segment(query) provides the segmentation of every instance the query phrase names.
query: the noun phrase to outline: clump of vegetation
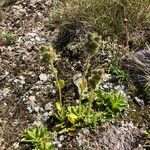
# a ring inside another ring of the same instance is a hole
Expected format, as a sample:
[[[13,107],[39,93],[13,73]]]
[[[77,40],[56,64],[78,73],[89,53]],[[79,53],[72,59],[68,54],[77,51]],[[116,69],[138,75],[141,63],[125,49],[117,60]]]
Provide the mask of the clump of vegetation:
[[[55,148],[54,143],[53,145],[52,139],[53,137],[51,133],[46,130],[48,129],[41,126],[37,127],[35,127],[31,128],[26,131],[25,132],[22,139],[21,138],[21,142],[29,143],[33,144],[33,145],[35,149],[36,150],[54,150]]]
[[[74,130],[78,127],[88,126],[92,127],[96,127],[98,123],[102,122],[107,121],[107,117],[111,112],[111,117],[108,119],[112,118],[117,115],[117,113],[124,109],[127,105],[127,104],[124,99],[120,94],[114,93],[105,93],[104,91],[100,91],[98,87],[99,83],[102,81],[102,77],[105,71],[101,68],[92,70],[91,76],[88,75],[89,73],[90,62],[93,57],[99,52],[99,48],[102,44],[102,41],[100,37],[95,34],[89,34],[88,37],[87,42],[85,42],[84,48],[88,56],[86,62],[84,66],[84,71],[82,74],[81,78],[76,80],[75,83],[78,88],[79,95],[79,102],[77,105],[73,106],[65,104],[62,103],[62,96],[61,91],[65,84],[64,80],[58,78],[58,72],[56,68],[54,66],[54,62],[57,58],[57,56],[55,50],[51,47],[47,46],[43,46],[42,49],[43,55],[43,59],[51,64],[51,71],[55,78],[55,84],[59,92],[59,102],[56,103],[56,113],[54,114],[57,119],[58,119],[58,123],[55,127],[59,130],[59,133],[68,132]],[[103,107],[103,110],[100,109]],[[84,100],[85,102],[82,101]]]
[[[118,80],[120,82],[124,81],[127,77],[127,73],[122,69],[121,68],[119,65],[119,60],[115,59],[111,59],[110,62],[108,62],[104,65],[109,71],[112,75],[116,75],[115,76]]]
[[[0,33],[1,45],[10,45],[15,44],[17,40],[17,36],[15,34],[9,33]]]
[[[70,24],[74,24],[79,27],[83,27],[97,32],[104,37],[109,36],[125,38],[125,37],[129,35],[127,34],[132,31],[136,28],[139,28],[144,26],[150,23],[150,1],[148,0],[141,0],[137,1],[133,0],[113,0],[115,1],[109,0],[64,0],[63,2],[59,2],[58,9],[57,9],[49,16],[52,24],[55,23],[60,25],[63,26]]]
[[[111,92],[107,92],[100,90],[98,90],[94,93],[96,93],[95,102],[94,100],[95,104],[96,105],[94,105],[96,109],[98,109],[100,111],[104,111],[107,119],[109,119],[115,117],[116,117],[117,113],[122,111],[127,105],[127,103],[124,98],[121,94],[113,91]]]

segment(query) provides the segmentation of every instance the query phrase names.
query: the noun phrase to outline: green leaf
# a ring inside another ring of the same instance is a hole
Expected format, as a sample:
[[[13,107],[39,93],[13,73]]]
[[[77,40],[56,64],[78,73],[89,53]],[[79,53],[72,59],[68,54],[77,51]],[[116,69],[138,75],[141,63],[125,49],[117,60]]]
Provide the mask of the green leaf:
[[[120,95],[122,94],[118,94],[116,92],[113,96],[113,98],[111,102],[111,106],[113,110],[116,110],[121,111],[127,106],[127,102],[125,101],[123,96]]]
[[[63,107],[61,103],[60,102],[56,102],[56,107],[59,112],[61,112],[63,109]]]
[[[46,148],[43,150],[55,150],[54,144],[50,142],[46,142],[44,146]]]
[[[89,69],[90,65],[90,63],[86,63],[84,66],[84,71],[87,71]]]
[[[87,81],[88,80],[84,79],[83,79],[81,84],[80,82],[80,86],[82,93],[87,87]]]
[[[35,130],[33,130],[29,131],[31,130],[27,131],[26,136],[29,138],[27,139],[31,139],[36,140],[36,135]]]
[[[76,124],[75,123],[78,118],[75,114],[68,114],[67,117],[68,115],[68,119],[72,124]]]

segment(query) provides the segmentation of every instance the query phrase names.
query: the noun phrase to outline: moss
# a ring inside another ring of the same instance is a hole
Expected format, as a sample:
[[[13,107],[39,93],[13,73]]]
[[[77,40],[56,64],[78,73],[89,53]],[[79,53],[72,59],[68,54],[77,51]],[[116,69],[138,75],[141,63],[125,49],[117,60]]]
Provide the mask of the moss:
[[[17,36],[15,34],[9,33],[0,33],[0,37],[1,41],[0,44],[3,45],[11,45],[16,43],[17,41]]]

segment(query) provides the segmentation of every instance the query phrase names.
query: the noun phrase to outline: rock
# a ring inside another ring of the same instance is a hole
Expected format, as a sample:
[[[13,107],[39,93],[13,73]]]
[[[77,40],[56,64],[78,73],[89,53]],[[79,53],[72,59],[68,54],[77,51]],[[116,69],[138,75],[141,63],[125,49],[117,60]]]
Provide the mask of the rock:
[[[42,116],[43,121],[47,121],[48,117],[49,119],[49,114],[50,113],[46,112],[43,114],[43,118]]]
[[[35,101],[36,100],[35,96],[30,96],[29,99],[31,101]]]
[[[10,92],[9,88],[4,88],[3,91],[3,95],[4,97],[8,95],[7,94]]]
[[[62,146],[61,142],[60,144],[59,142],[58,147],[61,148]]]
[[[41,73],[39,76],[39,79],[42,81],[46,81],[48,78],[46,74]]]
[[[13,145],[14,149],[18,149],[19,147],[19,142],[17,142],[13,143]]]
[[[106,84],[104,84],[103,87],[105,89],[109,89],[109,86]]]
[[[89,134],[90,133],[89,129],[85,128],[82,129],[82,130],[84,134]]]
[[[34,109],[34,111],[38,113],[40,108],[38,107],[40,106],[36,106],[32,109]]]
[[[24,82],[26,81],[22,80],[19,82],[23,85],[26,83]]]
[[[107,74],[105,73],[103,77],[103,81],[107,81],[111,79],[112,78],[111,74]]]
[[[140,99],[137,97],[135,97],[135,101],[141,106],[144,106],[144,101]]]
[[[65,138],[64,135],[61,135],[59,138],[60,141],[64,141]]]
[[[52,107],[51,103],[47,103],[46,105],[45,103],[45,110],[51,110],[52,108]]]

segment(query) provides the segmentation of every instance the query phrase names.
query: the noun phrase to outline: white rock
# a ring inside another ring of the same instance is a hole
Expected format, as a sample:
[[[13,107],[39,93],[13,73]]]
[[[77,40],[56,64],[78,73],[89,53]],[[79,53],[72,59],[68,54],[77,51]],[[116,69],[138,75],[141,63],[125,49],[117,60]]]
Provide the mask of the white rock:
[[[4,97],[10,92],[9,88],[4,88],[3,91],[3,95]]]
[[[106,84],[104,84],[103,87],[104,89],[108,89],[110,87]]]
[[[59,142],[58,147],[61,148],[62,146],[61,142],[60,144]]]
[[[17,83],[18,81],[18,79],[16,79],[12,82]]]
[[[23,85],[26,83],[24,82],[26,81],[22,80],[19,82]]]
[[[118,85],[113,88],[119,92],[120,91],[124,91],[125,90],[125,86],[121,85]]]
[[[8,71],[5,71],[5,72],[6,77],[9,73]]]
[[[135,97],[135,100],[139,105],[144,106],[144,101],[143,100],[138,98],[139,97]]]
[[[40,112],[44,112],[44,110],[41,106],[39,110]]]
[[[32,111],[31,106],[27,106],[27,111],[28,109],[29,113],[32,113],[33,109]]]
[[[39,106],[35,106],[37,107],[34,107],[35,112],[39,112],[39,108],[40,110]]]
[[[35,40],[40,41],[41,41],[41,38],[37,36],[36,35]]]
[[[6,106],[7,106],[7,103],[5,101],[3,105]]]
[[[90,131],[86,128],[82,128],[82,130],[84,134],[88,134]]]
[[[23,76],[19,76],[19,79],[24,80],[25,80],[25,77]]]
[[[103,81],[107,81],[107,80],[111,79],[111,74],[104,74],[103,79]]]
[[[17,142],[13,143],[13,145],[14,149],[18,149],[19,147],[19,142]]]
[[[47,103],[46,105],[45,103],[45,110],[51,110],[52,108],[52,107],[51,103]]]
[[[46,74],[41,73],[39,76],[39,79],[42,81],[46,81],[48,78]]]
[[[65,139],[64,135],[62,135],[59,137],[60,141],[63,141]]]
[[[44,122],[47,121],[50,116],[49,112],[44,112],[46,113],[43,113],[41,117],[42,117],[42,119]]]
[[[51,91],[53,95],[56,94],[56,90],[52,89],[54,90]]]
[[[31,101],[35,101],[36,100],[35,96],[30,96],[29,99]]]
[[[27,33],[27,36],[34,37],[38,36],[37,35],[37,33],[31,32],[32,33]]]
[[[35,121],[34,121],[33,125],[37,126],[41,126],[42,124],[43,123],[39,120]]]

